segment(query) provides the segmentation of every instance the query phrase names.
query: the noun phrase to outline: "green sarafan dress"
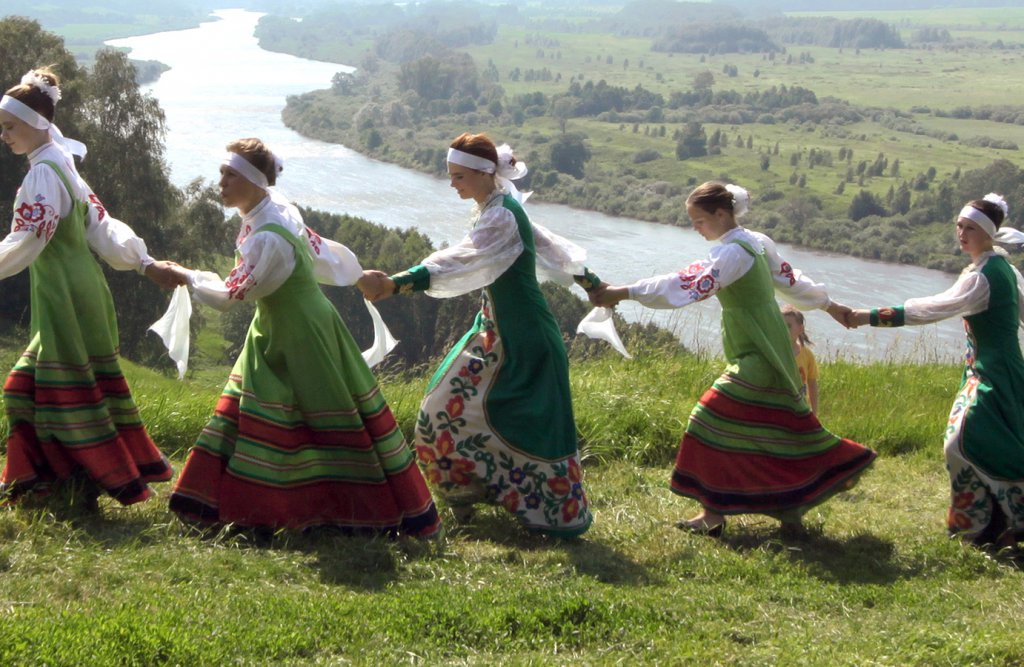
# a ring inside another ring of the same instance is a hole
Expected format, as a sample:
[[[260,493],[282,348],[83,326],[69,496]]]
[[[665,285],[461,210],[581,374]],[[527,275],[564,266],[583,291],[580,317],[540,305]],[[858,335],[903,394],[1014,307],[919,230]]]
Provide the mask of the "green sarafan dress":
[[[928,323],[955,316],[963,316],[967,342],[963,376],[950,412],[944,437],[944,452],[951,485],[950,505],[947,514],[948,531],[979,543],[994,542],[1006,529],[1024,536],[1024,361],[1018,336],[1018,328],[1022,322],[1020,276],[1004,256],[993,252],[965,271],[950,289],[936,296],[912,299],[899,306],[873,310],[871,325],[884,327]]]
[[[296,212],[288,205],[268,200],[243,220],[245,236],[274,235],[288,242],[281,247],[293,254],[296,265],[282,285],[256,299],[257,309],[241,351],[212,416],[191,451],[172,494],[170,508],[185,518],[210,523],[231,523],[242,526],[299,529],[331,527],[345,532],[432,537],[441,529],[438,514],[414,456],[354,339],[315,279],[313,253],[323,249],[323,241],[310,231],[308,243],[277,221],[280,213]],[[238,287],[237,274],[227,285]]]
[[[499,275],[483,288],[481,307],[470,329],[450,351],[429,382],[416,424],[415,443],[420,462],[429,480],[452,505],[464,505],[482,501],[500,505],[529,529],[566,537],[585,533],[592,519],[583,485],[569,382],[567,357],[560,330],[538,286],[535,229],[519,202],[511,196],[496,194],[484,207],[469,238],[453,249],[443,250],[393,279],[402,291],[427,290],[444,274],[445,261],[455,253],[481,250],[485,256],[476,259],[504,268]],[[483,246],[488,238],[505,234],[515,252],[511,256],[496,250],[492,256]],[[551,238],[562,240],[541,228],[546,249],[552,247]],[[578,269],[580,282],[597,281],[597,277]],[[506,261],[492,259],[502,254]]]
[[[4,384],[5,411],[10,426],[6,462],[0,484],[14,498],[30,490],[45,490],[47,484],[82,474],[121,503],[129,504],[145,500],[151,495],[148,482],[170,480],[172,468],[147,433],[119,364],[119,341],[114,307],[109,288],[85,238],[88,203],[76,199],[75,190],[61,165],[55,148],[43,148],[54,161],[42,160],[32,168],[54,169],[72,199],[72,210],[53,227],[53,196],[16,208],[14,231],[30,230],[50,240],[31,264],[31,339]]]
[[[722,309],[722,340],[728,366],[691,412],[670,484],[675,493],[693,498],[722,514],[760,513],[795,522],[805,511],[847,487],[875,459],[875,453],[858,443],[837,436],[822,427],[803,395],[799,373],[786,326],[774,297],[773,284],[765,256],[743,240],[733,240],[754,258],[753,269],[717,293]]]

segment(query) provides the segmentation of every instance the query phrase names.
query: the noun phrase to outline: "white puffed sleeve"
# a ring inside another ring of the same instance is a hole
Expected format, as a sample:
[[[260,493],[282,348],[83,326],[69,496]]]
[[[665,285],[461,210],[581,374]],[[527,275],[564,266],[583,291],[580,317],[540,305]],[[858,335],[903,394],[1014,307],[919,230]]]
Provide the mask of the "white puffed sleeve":
[[[141,273],[154,261],[150,256],[145,242],[125,223],[111,216],[95,193],[90,191],[88,195],[88,217],[85,235],[87,243],[101,258],[113,268],[119,270],[135,270]]]
[[[226,279],[221,279],[216,273],[195,271],[190,274],[190,286],[197,301],[222,311],[227,310],[239,301],[257,299],[271,294],[285,282],[295,269],[294,247],[277,233],[257,231],[247,238],[238,249],[239,260]]]
[[[963,317],[979,313],[987,309],[990,295],[990,286],[984,275],[977,271],[965,271],[951,287],[941,293],[932,296],[909,299],[904,304],[904,320],[906,325],[927,324],[954,317]]]
[[[531,224],[536,252],[537,274],[543,280],[550,280],[565,286],[572,286],[574,276],[583,275],[585,270],[586,252],[583,248],[540,225]]]
[[[754,266],[754,257],[741,246],[734,243],[726,243],[712,249],[707,259],[695,261],[681,271],[639,281],[628,286],[630,299],[635,300],[648,307],[660,309],[681,307],[713,296],[720,290],[742,278]]]
[[[311,229],[306,226],[305,230],[314,261],[314,276],[319,283],[338,286],[349,286],[354,284],[361,278],[363,270],[355,254],[344,245],[329,239],[325,239]]]
[[[44,249],[56,230],[62,216],[62,195],[70,212],[70,197],[56,172],[44,165],[38,165],[31,168],[16,196],[10,232],[0,243],[0,279],[15,275],[30,265]]]
[[[425,292],[432,297],[442,298],[458,296],[490,285],[511,266],[523,251],[524,246],[513,213],[504,207],[497,206],[485,209],[467,237],[458,244],[432,253],[421,262],[430,274],[430,286]]]
[[[816,282],[791,265],[781,257],[773,240],[760,232],[748,232],[754,237],[760,241],[765,250],[765,254],[777,293],[786,301],[802,310],[825,309],[829,306],[831,302],[824,284]]]

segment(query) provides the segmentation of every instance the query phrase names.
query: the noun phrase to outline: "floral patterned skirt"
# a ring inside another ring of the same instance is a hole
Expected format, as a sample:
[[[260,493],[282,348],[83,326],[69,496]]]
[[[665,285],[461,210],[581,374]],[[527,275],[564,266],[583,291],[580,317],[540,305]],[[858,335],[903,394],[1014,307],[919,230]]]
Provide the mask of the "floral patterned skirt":
[[[976,415],[979,378],[969,372],[952,406],[945,435],[944,453],[951,484],[951,501],[947,516],[947,525],[950,533],[959,535],[965,539],[981,543],[995,540],[1005,530],[1011,530],[1019,534],[1024,533],[1024,480],[1001,478],[987,472],[972,459],[965,449],[965,434],[970,420],[980,418]]]
[[[556,424],[566,421],[557,404],[544,398],[547,390],[560,394],[562,390],[544,386],[545,374],[537,368],[550,369],[552,365],[538,359],[530,381],[516,376],[507,362],[510,353],[485,309],[479,315],[474,326],[445,359],[421,405],[415,436],[417,455],[429,482],[452,506],[484,502],[501,505],[529,529],[566,537],[582,534],[589,528],[592,518],[582,484],[582,473],[572,425],[571,443],[552,443]],[[495,427],[497,410],[513,411],[522,416],[515,434]]]

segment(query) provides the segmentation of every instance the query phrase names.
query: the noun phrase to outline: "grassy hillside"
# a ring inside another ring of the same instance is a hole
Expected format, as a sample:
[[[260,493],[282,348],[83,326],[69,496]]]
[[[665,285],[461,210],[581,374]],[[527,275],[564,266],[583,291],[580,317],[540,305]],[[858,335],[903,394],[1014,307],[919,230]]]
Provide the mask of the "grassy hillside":
[[[720,370],[721,361],[665,352],[627,361],[610,357],[572,364],[572,378],[595,524],[583,538],[567,542],[528,535],[500,510],[487,507],[470,524],[458,525],[443,506],[447,535],[433,543],[282,534],[261,540],[250,534],[189,535],[166,509],[167,485],[144,505],[124,509],[104,498],[100,515],[85,515],[57,498],[27,503],[0,513],[0,659],[6,664],[92,665],[221,664],[600,664],[1013,665],[1024,661],[1018,630],[1024,575],[1012,564],[946,539],[942,524],[948,492],[938,439],[959,372],[955,367],[833,363],[823,366],[823,420],[836,431],[879,448],[882,456],[857,487],[808,514],[809,535],[785,539],[771,520],[753,516],[731,520],[722,541],[682,534],[671,524],[696,509],[667,490],[668,473],[683,421],[697,397]],[[216,399],[215,371],[183,384],[127,363],[127,371],[148,425],[177,465]],[[383,385],[405,431],[409,433],[424,381],[383,378]]]

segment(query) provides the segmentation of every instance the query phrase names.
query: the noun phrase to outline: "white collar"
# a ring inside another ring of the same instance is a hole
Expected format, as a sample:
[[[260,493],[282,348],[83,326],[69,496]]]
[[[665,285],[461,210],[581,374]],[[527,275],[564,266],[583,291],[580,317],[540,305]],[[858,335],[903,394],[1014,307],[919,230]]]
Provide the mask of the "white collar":
[[[721,243],[726,243],[731,241],[735,237],[747,231],[742,227],[737,225],[735,228],[731,229],[721,236],[719,237],[718,241]]]
[[[260,221],[256,219],[261,216],[271,201],[271,197],[267,195],[253,208],[242,216],[243,223],[259,223],[263,221]]]
[[[48,149],[57,147],[52,141],[47,141],[28,155],[28,159],[33,166],[47,159],[53,160],[54,156],[47,156],[43,155]]]

